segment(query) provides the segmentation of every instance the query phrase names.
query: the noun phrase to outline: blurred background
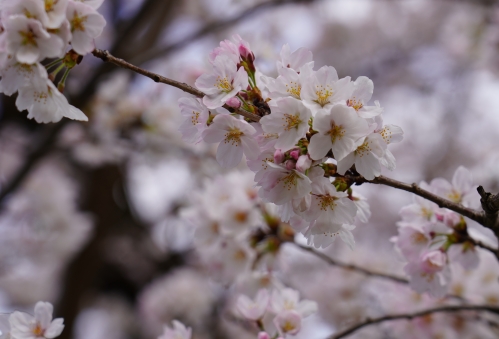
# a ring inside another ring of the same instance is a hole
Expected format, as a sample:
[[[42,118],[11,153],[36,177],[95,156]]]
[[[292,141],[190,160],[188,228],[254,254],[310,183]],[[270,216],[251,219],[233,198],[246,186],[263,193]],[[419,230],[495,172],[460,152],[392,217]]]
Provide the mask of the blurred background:
[[[0,97],[0,309],[7,312],[18,308],[32,312],[33,304],[42,299],[55,304],[55,316],[65,318],[66,328],[60,338],[96,339],[155,338],[162,333],[162,325],[178,319],[193,327],[195,338],[256,338],[254,330],[237,321],[226,309],[231,290],[211,279],[193,247],[193,226],[183,220],[181,211],[192,204],[192,194],[213,177],[223,172],[214,159],[214,148],[205,144],[191,145],[183,143],[177,130],[181,120],[177,99],[187,95],[178,90],[126,71],[88,55],[70,74],[66,91],[71,103],[82,109],[89,118],[88,124],[66,120],[50,125],[37,124],[15,109],[15,97]],[[251,44],[260,73],[276,77],[275,62],[283,44],[288,43],[292,51],[304,47],[313,51],[316,70],[324,65],[335,66],[340,77],[369,76],[375,83],[373,98],[383,105],[385,123],[401,126],[405,133],[404,141],[391,147],[397,161],[397,169],[382,174],[409,183],[441,177],[449,179],[460,164],[470,169],[476,182],[488,191],[499,192],[499,7],[495,0],[186,0],[182,1],[106,0],[100,10],[108,24],[95,46],[151,71],[193,85],[196,78],[208,69],[208,52],[236,33]],[[327,266],[309,255],[284,248],[281,261],[294,263],[285,270],[286,283],[319,303],[319,314],[306,322],[301,338],[324,338],[335,329],[370,315],[401,309],[420,301],[404,286],[389,285]],[[401,275],[403,263],[397,257],[389,238],[397,234],[398,210],[412,201],[410,194],[385,187],[363,185],[357,189],[368,199],[372,213],[371,221],[354,229],[358,247],[352,252],[338,241],[325,252],[338,258]],[[497,283],[485,291],[478,282],[463,282],[463,272],[456,284],[467,285],[464,292],[491,303],[499,303]],[[365,338],[397,338],[397,328],[375,328]],[[499,273],[496,261],[485,261],[476,274]],[[388,292],[399,296],[397,303],[382,294]],[[449,326],[459,329],[462,323],[452,322]]]

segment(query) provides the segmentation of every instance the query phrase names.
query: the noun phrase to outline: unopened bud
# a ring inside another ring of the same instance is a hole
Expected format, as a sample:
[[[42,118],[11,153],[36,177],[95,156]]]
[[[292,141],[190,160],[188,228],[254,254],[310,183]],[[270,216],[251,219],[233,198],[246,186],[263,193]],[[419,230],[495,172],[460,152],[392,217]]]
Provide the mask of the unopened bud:
[[[268,333],[264,332],[259,332],[258,337],[258,339],[271,339],[270,335]]]
[[[296,162],[292,160],[288,160],[285,162],[285,166],[287,170],[291,170],[295,169],[296,165]]]
[[[275,164],[279,164],[283,162],[285,158],[285,156],[284,151],[283,153],[281,149],[276,149],[276,151],[274,153],[274,162]]]
[[[303,155],[299,157],[296,164],[296,169],[301,172],[303,173],[311,167],[312,163],[312,161],[308,155]]]
[[[300,155],[300,151],[301,150],[295,149],[291,151],[290,154],[290,155],[293,159],[298,160],[298,159]]]
[[[235,108],[237,109],[241,107],[241,102],[238,98],[234,97],[232,97],[226,101],[226,104],[230,107]]]

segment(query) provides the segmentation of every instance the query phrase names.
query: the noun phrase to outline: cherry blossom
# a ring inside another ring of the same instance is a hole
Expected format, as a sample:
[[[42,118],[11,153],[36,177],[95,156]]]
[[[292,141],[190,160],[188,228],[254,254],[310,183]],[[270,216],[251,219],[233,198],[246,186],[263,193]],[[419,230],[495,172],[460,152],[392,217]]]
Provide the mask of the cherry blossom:
[[[177,320],[173,320],[172,322],[173,326],[171,327],[165,325],[164,327],[164,331],[162,335],[157,338],[159,339],[191,339],[192,333],[192,329],[187,327],[183,324]]]
[[[207,73],[203,74],[196,80],[195,84],[197,88],[206,94],[202,101],[208,108],[212,109],[223,106],[227,100],[237,95],[239,91],[246,89],[248,85],[248,76],[243,67],[237,69],[237,64],[226,55],[221,55],[216,57],[215,61],[213,63],[213,73]]]
[[[240,163],[243,153],[245,154],[248,159],[253,159],[257,157],[259,153],[259,148],[257,143],[252,136],[256,131],[252,126],[243,120],[239,120],[229,115],[217,115],[210,126],[203,132],[202,137],[205,142],[210,143],[220,142],[217,152],[217,160],[222,167],[233,167]]]
[[[52,339],[60,335],[64,327],[62,318],[57,318],[52,320],[53,306],[47,302],[39,302],[35,305],[34,316],[26,313],[17,311],[11,314],[9,318],[9,321],[11,329],[11,336],[14,338],[37,339],[42,338]]]
[[[95,9],[81,2],[77,2],[69,1],[67,8],[67,20],[69,21],[72,35],[72,39],[71,41],[72,47],[78,54],[83,55],[91,52],[95,48],[94,43],[94,39],[98,37],[102,32],[106,22],[102,15],[98,13]]]
[[[15,55],[18,62],[23,63],[32,64],[47,57],[59,57],[63,55],[64,51],[63,41],[59,37],[50,34],[45,30],[40,22],[34,19],[30,19],[24,16],[18,15],[10,16],[4,21],[4,26],[6,30],[7,38],[7,50],[10,54]]]
[[[329,110],[320,110],[314,118],[313,125],[313,129],[319,132],[312,136],[308,150],[312,159],[317,160],[323,158],[331,149],[336,160],[340,161],[351,152],[355,150],[357,141],[368,134],[368,126],[366,121],[358,116],[353,108],[340,104],[334,106]]]
[[[237,300],[236,307],[238,311],[241,315],[247,319],[252,320],[257,320],[262,318],[266,311],[270,298],[269,293],[267,289],[260,289],[255,297],[255,300],[252,300],[245,295],[240,295]]]
[[[260,121],[263,131],[267,133],[274,133],[278,135],[277,141],[274,147],[282,150],[283,151],[287,151],[295,146],[299,139],[303,138],[308,130],[311,113],[300,101],[293,98],[283,98],[276,101],[276,106],[271,114],[262,118]]]
[[[312,111],[312,115],[316,115],[319,110],[329,110],[337,103],[345,103],[351,91],[352,85],[349,77],[339,79],[335,68],[330,66],[323,66],[317,71],[309,77],[309,78],[303,85],[301,92],[301,97],[304,102]]]
[[[183,139],[187,142],[196,143],[201,140],[201,133],[208,127],[207,123],[209,116],[209,112],[207,108],[197,99],[189,98],[180,98],[178,102],[182,115],[185,119],[181,125],[180,124],[179,130],[182,134]]]
[[[58,90],[51,81],[46,78],[39,77],[35,77],[32,82],[25,85],[19,89],[19,94],[16,100],[16,106],[20,111],[27,109],[29,113],[27,118],[33,118],[38,122],[45,123],[58,121],[65,117],[76,120],[80,120],[87,121],[88,119],[82,111],[69,104],[66,98]]]
[[[447,255],[444,252],[437,250],[427,251],[422,253],[418,261],[408,263],[404,268],[405,272],[410,275],[410,286],[416,291],[420,293],[427,292],[431,295],[437,298],[443,297],[447,290],[447,285],[450,281],[450,272]]]
[[[365,118],[372,118],[382,113],[382,109],[379,105],[379,103],[375,102],[375,106],[368,106],[366,105],[370,100],[372,96],[374,87],[372,80],[364,76],[359,76],[353,84],[352,92],[347,100],[347,105],[354,108],[357,112],[360,117]]]

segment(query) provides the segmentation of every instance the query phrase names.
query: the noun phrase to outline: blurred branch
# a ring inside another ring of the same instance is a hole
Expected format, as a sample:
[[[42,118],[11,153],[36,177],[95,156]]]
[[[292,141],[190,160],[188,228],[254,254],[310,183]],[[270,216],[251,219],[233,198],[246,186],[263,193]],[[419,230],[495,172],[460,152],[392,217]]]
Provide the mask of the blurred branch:
[[[246,10],[234,17],[223,21],[219,21],[208,24],[197,31],[175,43],[162,47],[153,48],[139,55],[137,58],[131,59],[131,62],[135,64],[141,64],[155,58],[164,56],[195,41],[205,36],[233,25],[251,17],[263,11],[263,10],[284,5],[305,3],[312,3],[316,0],[272,0],[260,3]]]
[[[410,282],[407,279],[397,276],[386,273],[372,271],[366,268],[361,267],[351,264],[344,263],[336,260],[323,253],[318,251],[313,248],[305,246],[300,244],[294,243],[294,245],[314,255],[323,260],[329,264],[335,266],[360,273],[370,277],[374,277],[387,279],[396,282],[406,284]]]
[[[184,83],[179,82],[148,71],[132,64],[122,59],[115,57],[108,52],[103,50],[95,49],[92,53],[95,57],[99,58],[105,62],[109,62],[123,68],[128,69],[132,71],[145,76],[151,79],[156,82],[166,84],[180,89],[185,92],[189,93],[199,98],[205,97],[204,93]],[[235,113],[239,114],[253,121],[259,122],[260,116],[254,114],[240,109],[235,111]],[[225,105],[223,106],[229,110],[233,109]]]
[[[388,321],[404,319],[410,320],[414,318],[421,317],[437,313],[451,313],[465,311],[481,311],[490,312],[495,314],[499,314],[499,307],[484,305],[460,305],[458,306],[452,305],[437,307],[417,312],[384,316],[376,318],[368,318],[364,321],[328,337],[328,339],[338,339],[343,338],[364,327]]]

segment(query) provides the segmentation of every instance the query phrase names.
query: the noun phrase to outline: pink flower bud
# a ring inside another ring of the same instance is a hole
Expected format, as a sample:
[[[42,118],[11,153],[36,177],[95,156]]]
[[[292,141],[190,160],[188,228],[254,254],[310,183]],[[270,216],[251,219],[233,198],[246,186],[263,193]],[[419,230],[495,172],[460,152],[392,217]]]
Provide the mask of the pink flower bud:
[[[295,169],[296,165],[296,162],[292,160],[288,160],[285,162],[285,166],[287,170],[291,170]]]
[[[250,51],[248,46],[245,46],[245,44],[241,43],[238,48],[240,55],[243,59],[247,59],[249,58],[247,57],[252,55],[252,52]]]
[[[276,151],[274,153],[274,162],[275,164],[279,164],[283,162],[285,158],[285,154],[283,153],[281,149],[276,149]]]
[[[227,105],[233,108],[239,108],[241,106],[241,102],[238,98],[234,97],[231,98],[226,101],[226,103]]]
[[[308,155],[303,155],[299,157],[296,164],[296,169],[301,172],[303,173],[311,167],[312,163],[312,161]]]
[[[258,339],[270,339],[271,337],[268,333],[264,332],[259,332],[258,337]]]
[[[295,149],[291,151],[290,154],[290,155],[293,159],[298,160],[298,159],[300,155],[300,151],[297,149]]]

